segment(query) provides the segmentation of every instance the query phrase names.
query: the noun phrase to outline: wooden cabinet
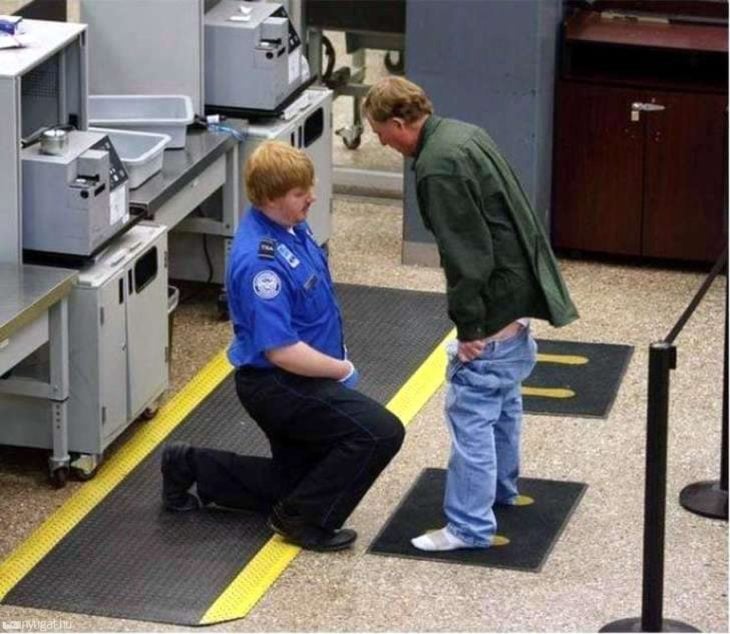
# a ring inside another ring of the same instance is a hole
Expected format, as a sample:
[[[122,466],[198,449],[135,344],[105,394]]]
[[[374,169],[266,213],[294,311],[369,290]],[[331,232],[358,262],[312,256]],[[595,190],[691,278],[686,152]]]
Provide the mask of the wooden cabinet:
[[[716,259],[725,243],[727,158],[726,153],[727,96],[693,93],[656,93],[649,98],[665,109],[643,117],[644,133],[644,199],[642,221],[642,254],[656,257],[701,260]]]
[[[726,51],[704,51],[698,56],[677,48],[676,41],[664,51],[656,42],[647,52],[641,45],[612,44],[607,52],[605,39],[620,30],[638,42],[650,40],[649,35],[635,31],[645,25],[613,24],[594,17],[593,25],[602,31],[603,40],[579,40],[590,24],[583,20],[580,29],[566,27],[566,36],[574,38],[567,53],[568,65],[558,83],[553,181],[552,236],[554,247],[621,255],[704,261],[713,261],[726,241],[727,185],[727,43],[711,44]],[[703,28],[728,32],[720,27],[695,27],[671,34],[685,38],[683,45],[696,47]],[[672,25],[653,25],[650,32],[667,40]],[[724,62],[709,56],[723,55]]]
[[[553,186],[554,197],[552,234],[554,246],[586,250],[595,250],[624,255],[637,255],[641,253],[641,232],[644,142],[638,126],[629,124],[630,107],[636,93],[631,90],[579,83],[565,82],[560,86],[558,118],[556,122],[556,150]]]

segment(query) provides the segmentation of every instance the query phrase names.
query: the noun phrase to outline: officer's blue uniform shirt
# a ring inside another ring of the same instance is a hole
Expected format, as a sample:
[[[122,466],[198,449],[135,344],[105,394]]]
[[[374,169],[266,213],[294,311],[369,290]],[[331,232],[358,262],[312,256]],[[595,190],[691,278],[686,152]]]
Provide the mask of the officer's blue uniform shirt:
[[[264,354],[266,350],[294,344],[301,341],[325,354],[340,359],[345,358],[341,313],[334,294],[333,284],[324,255],[305,221],[293,227],[293,233],[271,220],[253,206],[241,221],[233,242],[226,279],[230,315],[234,330],[234,338],[228,350],[229,361],[235,366],[273,367]]]

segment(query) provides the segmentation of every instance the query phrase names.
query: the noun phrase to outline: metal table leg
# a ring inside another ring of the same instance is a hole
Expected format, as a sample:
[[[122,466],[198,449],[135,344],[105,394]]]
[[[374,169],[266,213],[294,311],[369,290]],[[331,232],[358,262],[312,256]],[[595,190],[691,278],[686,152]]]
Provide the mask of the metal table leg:
[[[68,475],[70,459],[68,451],[68,426],[67,407],[69,392],[69,353],[68,330],[68,306],[67,301],[65,297],[49,309],[49,361],[50,383],[53,435],[53,446],[52,453],[49,459],[49,468],[53,482],[58,486],[63,486]]]

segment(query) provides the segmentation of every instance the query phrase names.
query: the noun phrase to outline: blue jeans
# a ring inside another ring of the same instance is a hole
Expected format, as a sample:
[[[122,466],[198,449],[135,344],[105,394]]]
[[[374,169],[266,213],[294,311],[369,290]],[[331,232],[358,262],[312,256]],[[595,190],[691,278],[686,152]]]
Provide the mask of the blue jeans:
[[[521,391],[521,383],[531,372],[536,362],[537,346],[528,328],[524,328],[507,340],[488,343],[480,356],[469,363],[462,363],[456,355],[456,342],[451,342],[448,348],[449,360],[447,371],[448,390],[446,395],[445,412],[452,439],[452,446],[447,475],[444,509],[450,532],[472,547],[489,547],[496,531],[496,519],[492,508],[495,503],[512,504],[518,495],[519,455],[520,436],[523,410]]]

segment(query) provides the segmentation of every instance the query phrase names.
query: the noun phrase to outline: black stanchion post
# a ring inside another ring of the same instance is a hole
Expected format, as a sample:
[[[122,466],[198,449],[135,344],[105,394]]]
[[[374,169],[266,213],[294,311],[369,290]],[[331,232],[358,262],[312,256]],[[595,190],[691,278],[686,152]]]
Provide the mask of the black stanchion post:
[[[710,518],[728,520],[728,322],[727,285],[726,287],[726,307],[723,384],[722,416],[721,458],[720,480],[696,482],[687,486],[681,491],[679,499],[681,505],[688,511]]]
[[[670,371],[676,368],[676,347],[661,343],[651,345],[649,356],[649,388],[647,422],[645,504],[644,551],[642,609],[642,631],[651,632],[662,632],[663,587],[664,583],[664,554],[668,420]]]
[[[666,338],[650,346],[649,357],[646,472],[642,612],[641,617],[618,620],[603,627],[600,631],[615,632],[693,632],[698,630],[687,624],[678,621],[663,619],[664,546],[665,528],[667,449],[670,371],[676,368],[676,351],[674,341],[694,312],[717,275],[726,266],[728,254],[726,245],[706,279]],[[728,320],[726,294],[725,361],[723,402],[723,460],[721,468],[725,491],[725,517],[727,517],[727,346]]]
[[[601,632],[695,632],[700,630],[682,622],[663,618],[664,553],[668,420],[670,371],[676,368],[676,349],[673,344],[662,341],[651,345],[649,351],[646,465],[642,611],[641,617],[623,619],[610,623],[602,628]]]

